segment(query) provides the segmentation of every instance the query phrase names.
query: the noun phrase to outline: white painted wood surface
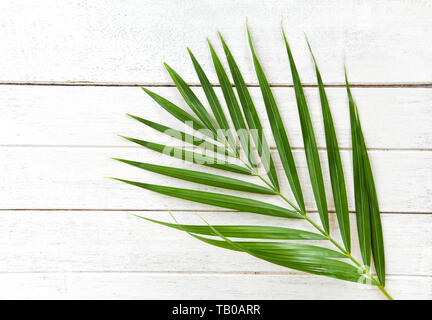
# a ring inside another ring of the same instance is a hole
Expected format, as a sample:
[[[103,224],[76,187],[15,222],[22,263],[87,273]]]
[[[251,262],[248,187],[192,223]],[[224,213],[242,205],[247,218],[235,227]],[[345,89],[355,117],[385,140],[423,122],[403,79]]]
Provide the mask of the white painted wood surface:
[[[174,209],[185,210],[216,209],[213,207],[168,197],[110,180],[104,177],[114,177],[145,182],[155,181],[163,185],[176,185],[180,180],[162,176],[114,161],[109,157],[114,157],[193,169],[220,174],[225,172],[217,169],[208,169],[141,148],[102,148],[92,147],[88,148],[78,147],[3,147],[0,160],[8,174],[3,177],[0,192],[8,194],[1,202],[0,209],[142,209],[161,210]],[[380,196],[380,208],[385,212],[416,212],[427,213],[432,211],[432,202],[430,196],[432,192],[432,153],[412,151],[379,151],[370,151],[370,155],[375,171],[375,178]],[[308,209],[314,209],[314,200],[311,189],[303,150],[295,150],[294,154],[305,195],[305,201]],[[345,173],[350,205],[353,206],[352,170],[349,150],[342,150],[341,155],[345,169]],[[188,188],[198,188],[211,191],[224,192],[224,190],[195,184],[190,182],[181,181],[181,186]],[[277,161],[277,170],[283,184],[280,189],[286,194],[290,195],[289,188],[282,168]],[[325,150],[320,152],[327,189],[330,189]],[[256,198],[283,205],[279,198],[269,195],[256,195]],[[258,178],[237,174],[230,174],[230,176],[260,184]],[[245,195],[240,191],[229,191],[230,194]],[[25,181],[25,185],[18,185],[17,181]],[[124,141],[126,146],[132,143]]]
[[[155,134],[154,130],[138,123],[124,114],[129,113],[178,129],[185,130],[184,126],[158,105],[145,93],[138,88],[96,87],[8,86],[0,86],[0,145],[99,146],[125,147],[126,145],[116,134],[156,140],[161,143],[177,144],[177,140],[170,140],[164,135]],[[432,144],[431,127],[432,90],[428,88],[354,88],[353,92],[360,110],[365,137],[369,148],[388,149],[430,149]],[[293,88],[274,88],[273,91],[286,125],[292,147],[299,148],[303,146],[299,121]],[[328,88],[327,93],[332,109],[340,147],[349,148],[351,144],[348,109],[345,88]],[[319,147],[325,147],[321,108],[318,96],[318,91],[314,88],[305,88],[307,96]],[[250,88],[251,93],[257,108],[262,111],[260,115],[267,138],[272,137],[259,88]],[[186,110],[190,110],[174,88],[150,88]],[[193,88],[198,97],[206,101],[201,88]],[[222,101],[221,91],[218,87],[216,91]]]
[[[360,112],[377,185],[384,229],[389,291],[397,298],[432,299],[432,174],[432,47],[428,41],[432,32],[432,4],[428,1],[249,1],[100,1],[33,1],[0,2],[0,85],[0,287],[0,298],[88,298],[141,299],[145,298],[278,299],[382,299],[380,293],[362,286],[285,269],[244,255],[205,245],[180,232],[139,220],[128,213],[169,220],[169,208],[184,223],[200,223],[199,215],[212,223],[284,225],[308,229],[302,222],[229,211],[170,198],[105,179],[112,176],[172,185],[175,181],[109,160],[111,156],[178,166],[191,166],[133,145],[116,136],[122,134],[169,144],[177,144],[123,115],[129,112],[176,128],[184,129],[139,89],[140,84],[156,86],[153,90],[184,106],[162,66],[164,60],[181,73],[188,82],[196,84],[197,80],[185,49],[189,45],[215,82],[205,38],[209,37],[221,54],[215,31],[221,31],[231,47],[249,84],[256,84],[245,35],[245,19],[247,15],[258,52],[281,110],[300,171],[308,207],[314,211],[313,199],[307,177],[301,135],[286,55],[280,33],[280,20],[285,26],[303,81],[312,85],[315,81],[310,57],[306,49],[303,32],[307,33],[318,59],[325,82],[339,86],[343,81],[343,60],[347,62],[350,78],[359,87],[353,90]],[[349,123],[345,88],[333,87],[327,89],[341,148],[350,200],[352,193]],[[317,88],[306,88],[319,147],[325,147]],[[250,87],[269,137],[269,129],[258,87]],[[329,188],[325,150],[320,150],[326,183]],[[335,216],[331,213],[332,232],[337,235]],[[275,198],[267,196],[262,200],[278,203]],[[202,97],[201,88],[193,88]],[[183,183],[193,189],[198,185]],[[334,205],[328,195],[330,209]]]
[[[3,1],[0,7],[2,21],[0,45],[3,50],[0,65],[3,81],[44,81],[125,82],[168,83],[168,75],[160,68],[164,61],[174,66],[190,81],[197,81],[188,57],[186,46],[190,47],[202,61],[206,71],[211,69],[210,58],[205,39],[209,37],[216,45],[218,29],[222,32],[242,66],[248,82],[256,82],[247,45],[245,26],[247,16],[260,55],[272,82],[283,83],[291,82],[288,63],[281,34],[280,23],[284,24],[305,82],[315,82],[310,56],[307,51],[303,32],[307,33],[318,57],[326,82],[343,82],[343,59],[345,54],[353,82],[431,82],[432,71],[429,67],[432,47],[427,41],[432,31],[432,8],[429,0],[403,0],[375,1],[339,0],[330,2],[294,0],[251,1],[247,0],[232,1],[190,0],[156,2],[151,0],[135,0],[123,1],[95,0],[91,1],[23,0],[12,4]]]

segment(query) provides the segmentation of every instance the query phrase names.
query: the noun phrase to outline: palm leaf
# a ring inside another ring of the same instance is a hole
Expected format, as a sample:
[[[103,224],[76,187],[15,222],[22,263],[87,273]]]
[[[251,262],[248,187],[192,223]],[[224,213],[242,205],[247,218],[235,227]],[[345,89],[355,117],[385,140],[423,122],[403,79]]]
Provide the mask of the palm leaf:
[[[228,75],[210,42],[209,46],[213,62],[227,107],[240,144],[234,144],[227,134],[217,134],[219,130],[230,131],[228,118],[207,76],[190,50],[189,54],[211,109],[211,115],[187,84],[171,67],[166,66],[177,88],[197,118],[151,91],[144,89],[153,99],[176,118],[208,136],[223,146],[142,118],[131,116],[137,120],[161,132],[204,149],[216,151],[219,155],[235,157],[238,164],[192,151],[132,138],[124,138],[152,150],[189,162],[223,170],[220,175],[198,171],[116,158],[117,160],[142,169],[185,181],[218,188],[241,191],[244,196],[159,185],[114,178],[124,183],[172,197],[233,210],[255,213],[271,217],[300,219],[299,223],[303,223],[313,228],[314,232],[297,229],[271,226],[231,225],[190,225],[166,222],[140,217],[154,223],[186,232],[196,239],[211,245],[248,254],[271,263],[296,270],[343,280],[376,285],[386,297],[391,298],[385,289],[385,272],[384,247],[377,194],[357,108],[353,99],[347,78],[346,83],[349,104],[353,160],[354,195],[357,228],[362,264],[350,252],[351,244],[346,186],[335,128],[322,78],[309,45],[314,62],[323,118],[331,184],[342,245],[330,235],[326,193],[314,131],[301,81],[288,42],[283,34],[290,64],[310,180],[322,227],[315,222],[306,211],[303,195],[287,132],[268,81],[254,49],[250,32],[247,27],[248,41],[256,74],[278,154],[296,204],[292,203],[287,195],[281,193],[275,167],[266,139],[263,134],[263,127],[246,83],[234,58],[224,39],[220,36],[221,41],[240,103],[238,101]],[[275,197],[285,202],[285,207],[254,199],[260,193]],[[251,148],[254,143],[266,171],[266,176],[254,169],[256,164]],[[230,172],[251,175],[266,186],[229,177]],[[369,271],[372,256],[378,279]],[[235,242],[229,238],[240,238],[245,240]],[[307,242],[318,240],[320,244]],[[253,131],[260,133],[254,137]],[[328,248],[324,244],[333,246]]]
[[[202,139],[197,137],[175,129],[168,127],[158,123],[129,114],[126,114],[130,117],[156,130],[172,137],[180,140],[194,145],[204,149],[210,151],[233,157],[237,156],[231,152],[224,147],[214,144]]]
[[[164,109],[176,118],[187,125],[188,125],[194,129],[207,134],[208,135],[213,138],[214,137],[213,133],[209,133],[204,124],[199,120],[185,111],[168,100],[153,92],[146,88],[142,88],[144,92],[145,92]]]
[[[292,191],[302,212],[306,212],[302,191],[290,145],[282,119],[275,100],[266,77],[264,73],[254,49],[249,28],[247,28],[249,44],[252,55],[256,73],[258,79],[269,120],[281,161]]]
[[[192,225],[174,224],[156,220],[145,217],[137,216],[137,217],[176,229],[177,229],[191,233],[205,235],[218,235],[212,230],[215,229],[226,237],[260,239],[285,240],[326,240],[326,238],[319,234],[307,231],[296,229],[280,227],[268,226],[233,225],[212,226],[212,227],[204,225]]]
[[[360,282],[363,276],[358,267],[352,265],[341,261],[317,257],[293,256],[287,255],[280,257],[276,257],[266,254],[262,254],[253,252],[253,255],[259,258],[278,265],[297,270],[313,274],[326,276],[338,279],[354,282]]]
[[[235,95],[228,77],[213,47],[209,40],[208,43],[216,73],[218,77],[221,88],[228,108],[233,124],[238,136],[241,145],[248,159],[249,164],[253,167],[257,167],[257,162],[253,151],[253,147],[251,143],[249,132],[239,106],[237,99]]]
[[[283,29],[282,30],[284,39],[289,59],[294,86],[300,121],[306,157],[312,187],[316,203],[324,229],[328,233],[330,232],[327,203],[319,155],[311,120],[305,96],[298,72],[293,58],[292,53]]]
[[[234,164],[215,158],[202,154],[194,152],[179,148],[164,145],[142,140],[123,136],[120,137],[160,153],[183,160],[202,165],[223,170],[250,175],[253,173],[247,168],[242,167],[238,165]]]
[[[363,276],[359,267],[354,266],[344,262],[311,255],[304,255],[299,252],[296,254],[277,254],[267,251],[255,250],[241,244],[241,242],[235,242],[230,240],[211,226],[209,225],[213,231],[223,239],[225,243],[231,246],[233,250],[246,252],[255,257],[275,264],[294,269],[319,275],[323,275],[347,281],[358,282]]]
[[[352,142],[353,164],[353,170],[354,190],[357,228],[359,237],[359,242],[362,258],[364,265],[368,267],[370,266],[371,251],[371,241],[370,218],[369,205],[364,172],[364,166],[361,148],[361,141],[359,136],[359,132],[356,111],[356,107],[353,99],[351,93],[347,77],[345,75],[349,106]]]
[[[203,70],[201,66],[189,48],[188,47],[188,51],[193,64],[199,79],[204,92],[206,96],[213,113],[218,123],[220,128],[224,131],[224,135],[228,141],[229,146],[237,153],[238,153],[234,138],[232,135],[228,122],[218,98],[211,84]]]
[[[279,190],[279,184],[275,167],[268,144],[263,131],[262,125],[246,84],[235,60],[221,34],[219,34],[234,81],[236,88],[249,129],[256,131],[251,134],[264,167],[273,186],[277,190]]]
[[[328,161],[332,188],[337,218],[342,239],[346,250],[350,252],[351,247],[350,230],[349,213],[347,196],[343,171],[339,148],[333,121],[326,93],[319,69],[311,48],[309,42],[307,41],[315,66],[323,117],[326,141]]]
[[[247,192],[265,194],[275,194],[274,190],[258,185],[240,180],[218,175],[203,172],[171,167],[163,166],[147,163],[132,161],[123,159],[113,158],[113,159],[145,170],[176,178],[201,184],[223,188]]]
[[[164,63],[167,70],[175,84],[178,90],[186,102],[192,110],[207,128],[217,136],[217,128],[213,120],[208,112],[194,93],[187,84],[168,64]]]
[[[303,217],[296,212],[268,203],[256,200],[235,196],[211,192],[194,190],[182,188],[177,188],[144,183],[114,178],[116,180],[120,181],[145,189],[166,195],[196,202],[240,211],[256,213],[264,215],[289,218],[302,219]]]
[[[381,286],[385,286],[385,265],[384,244],[378,199],[369,158],[365,143],[358,113],[357,107],[352,96],[347,76],[345,71],[346,86],[348,95],[352,130],[355,130],[355,137],[352,138],[353,142],[353,150],[356,148],[358,165],[358,174],[362,183],[362,200],[361,207],[368,214],[362,215],[357,215],[358,224],[367,224],[369,228],[359,229],[359,234],[360,238],[370,237],[366,242],[362,249],[362,253],[369,259],[370,259],[370,249],[372,252],[375,268]],[[364,261],[367,266],[371,260]]]
[[[233,241],[234,245],[231,244],[224,241],[216,240],[210,238],[195,236],[197,238],[212,245],[236,251],[251,251],[260,254],[275,258],[285,258],[285,256],[290,256],[294,258],[307,257],[313,257],[340,258],[347,258],[344,254],[333,250],[322,247],[310,245],[284,242],[261,242],[239,241]],[[238,247],[244,248],[244,250],[240,250]]]

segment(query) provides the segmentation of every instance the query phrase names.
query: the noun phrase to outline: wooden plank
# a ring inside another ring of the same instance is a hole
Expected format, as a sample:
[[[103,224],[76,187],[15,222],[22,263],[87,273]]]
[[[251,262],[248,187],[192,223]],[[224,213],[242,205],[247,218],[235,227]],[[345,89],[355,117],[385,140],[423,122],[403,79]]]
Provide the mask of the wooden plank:
[[[182,210],[214,210],[214,207],[172,198],[104,178],[110,176],[153,183],[221,192],[224,190],[189,183],[162,176],[111,160],[110,157],[118,157],[133,160],[187,168],[222,174],[226,172],[215,169],[211,170],[198,165],[193,165],[146,149],[108,148],[61,148],[2,147],[0,154],[0,162],[7,175],[3,175],[0,187],[0,208],[7,209],[130,209],[165,210],[171,209]],[[432,153],[415,151],[371,151],[370,156],[375,175],[381,210],[385,212],[432,212],[432,205],[430,196],[432,192]],[[311,190],[303,151],[297,149],[294,153],[303,188],[307,207],[314,210],[314,202]],[[345,172],[349,201],[353,203],[351,156],[349,151],[341,151]],[[323,165],[326,189],[330,190],[325,152],[321,150],[320,154]],[[276,165],[283,185],[282,192],[291,197],[280,165],[277,161]],[[284,205],[274,196],[256,195],[257,199]],[[259,183],[258,179],[254,177],[229,173],[230,176]],[[246,196],[243,192],[227,191],[232,194]],[[333,205],[329,200],[329,208]]]
[[[305,82],[315,82],[311,60],[306,48],[303,32],[308,34],[322,69],[325,81],[334,82],[343,82],[343,57],[346,56],[351,78],[355,82],[430,82],[432,78],[431,64],[432,46],[423,39],[428,39],[432,30],[432,7],[428,1],[394,1],[366,2],[340,0],[326,3],[315,1],[306,4],[300,0],[292,1],[288,4],[284,0],[260,1],[222,1],[200,0],[163,3],[149,0],[114,3],[102,0],[65,2],[29,0],[0,4],[2,58],[0,62],[1,81],[90,81],[167,83],[169,78],[160,65],[165,61],[178,68],[188,81],[197,81],[190,65],[185,47],[190,45],[207,70],[211,70],[210,61],[205,39],[209,37],[216,43],[216,31],[220,30],[225,36],[244,71],[247,82],[256,82],[251,66],[245,31],[245,20],[247,16],[252,30],[258,53],[272,82],[283,83],[290,82],[288,63],[280,33],[280,21],[284,24]]]
[[[1,299],[180,299],[240,299],[348,299],[384,299],[383,295],[375,288],[353,283],[348,283],[337,280],[307,276],[278,275],[198,274],[152,274],[130,273],[69,273],[65,272],[52,274],[48,273],[0,274],[0,285],[5,289],[0,292]],[[388,279],[387,289],[396,299],[432,299],[431,289],[432,281],[430,277],[409,277],[393,276]]]
[[[225,272],[299,274],[304,273],[271,264],[244,254],[210,246],[195,239],[182,232],[171,229],[139,219],[123,211],[113,212],[90,212],[68,211],[57,212],[41,211],[1,211],[0,215],[2,223],[0,227],[0,249],[2,253],[0,272],[143,272]],[[432,275],[432,237],[428,231],[432,222],[432,215],[382,214],[386,249],[387,274],[406,275]],[[183,224],[202,224],[201,216],[212,224],[275,225],[314,231],[310,224],[303,221],[272,218],[243,213],[205,212],[194,213],[188,212],[176,212],[175,216]],[[165,212],[133,212],[146,217],[172,222],[172,218]],[[356,236],[354,215],[351,216],[353,239],[353,256],[360,257]],[[338,233],[335,215],[331,215],[332,234],[341,243]],[[333,248],[324,241],[315,241],[315,244]],[[317,214],[310,214],[314,220],[318,219]]]
[[[123,114],[130,113],[179,129],[185,129],[182,124],[158,106],[154,101],[138,88],[74,87],[7,86],[0,86],[0,145],[72,145],[123,146],[127,145],[116,134],[122,134],[177,145],[177,140],[167,139],[164,135],[134,121]],[[432,118],[430,110],[432,99],[432,89],[354,89],[354,95],[358,103],[368,147],[389,149],[398,148],[430,149],[432,142]],[[293,89],[289,88],[274,88],[274,93],[277,100],[290,137],[291,145],[296,148],[302,147],[303,143]],[[340,146],[346,148],[351,147],[348,109],[345,88],[330,88],[327,90],[332,109]],[[325,147],[325,142],[321,111],[317,90],[313,88],[306,88],[307,95],[319,147]],[[251,88],[251,92],[261,117],[267,137],[272,137],[259,88]],[[154,88],[155,91],[182,106],[186,106],[175,88]],[[206,101],[200,88],[194,88],[197,95]],[[220,94],[220,89],[216,88],[217,93]]]

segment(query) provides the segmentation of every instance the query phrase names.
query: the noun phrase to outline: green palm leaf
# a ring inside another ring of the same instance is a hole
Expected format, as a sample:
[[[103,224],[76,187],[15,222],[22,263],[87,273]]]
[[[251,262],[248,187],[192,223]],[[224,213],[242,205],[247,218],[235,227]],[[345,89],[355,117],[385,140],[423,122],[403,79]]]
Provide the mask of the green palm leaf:
[[[224,131],[224,135],[227,138],[229,146],[238,153],[234,137],[232,135],[228,122],[218,98],[212,86],[202,68],[193,54],[188,47],[188,51],[197,74],[204,92],[206,96],[213,113],[218,123],[220,128]]]
[[[359,242],[362,258],[364,265],[368,267],[370,266],[371,251],[371,234],[369,205],[364,172],[364,166],[361,147],[361,141],[359,135],[356,107],[353,99],[351,93],[347,77],[345,77],[349,104],[349,108],[351,128],[353,163],[353,170],[354,190],[357,228],[359,237]]]
[[[324,86],[319,69],[311,48],[309,42],[307,41],[314,62],[317,79],[322,110],[325,133],[328,159],[331,182],[336,212],[340,231],[345,248],[349,252],[351,248],[350,230],[349,213],[347,196],[343,170],[338,143],[334,126],[333,120]]]
[[[143,219],[163,225],[191,233],[205,235],[216,235],[213,229],[227,237],[241,238],[260,239],[287,240],[326,240],[326,238],[319,234],[307,231],[289,228],[269,226],[232,225],[212,226],[212,227],[204,225],[192,225],[174,224],[156,220],[145,217],[137,216]]]
[[[384,244],[380,214],[378,200],[373,176],[369,158],[365,143],[358,113],[357,107],[352,96],[347,76],[345,71],[346,84],[349,102],[350,114],[352,131],[355,130],[355,134],[352,139],[353,143],[353,153],[355,148],[357,155],[356,161],[361,162],[357,164],[358,171],[357,176],[361,181],[361,201],[362,199],[361,208],[360,214],[357,215],[357,223],[363,226],[367,224],[368,228],[359,229],[359,238],[364,239],[363,243],[362,254],[369,259],[363,262],[369,267],[370,258],[370,249],[372,252],[376,272],[381,285],[385,287],[385,265]],[[365,239],[369,235],[369,239]]]
[[[259,83],[273,134],[282,164],[290,185],[292,193],[293,193],[298,205],[303,212],[306,212],[302,191],[290,145],[282,119],[275,100],[265,75],[263,71],[254,49],[249,29],[247,28],[249,44],[251,51],[256,73]]]
[[[246,252],[255,257],[275,264],[294,269],[319,275],[323,275],[343,280],[355,282],[359,282],[363,276],[361,270],[357,267],[347,263],[338,260],[328,259],[321,256],[310,254],[309,255],[298,252],[295,254],[280,254],[265,250],[258,250],[245,246],[240,242],[236,242],[232,241],[216,230],[216,229],[209,225],[212,230],[223,239],[226,244],[231,246],[230,250],[242,251]]]
[[[216,145],[207,141],[197,137],[175,129],[168,127],[158,123],[129,114],[126,114],[130,117],[156,130],[172,137],[180,140],[194,145],[204,149],[210,151],[233,157],[237,156],[231,152],[224,147]]]
[[[210,167],[242,174],[252,175],[252,172],[247,168],[242,167],[238,165],[227,162],[202,154],[178,148],[155,143],[123,136],[120,137],[160,153],[186,161]]]
[[[219,34],[234,81],[247,123],[250,129],[256,131],[251,134],[259,154],[265,170],[268,174],[268,176],[274,188],[279,190],[279,184],[275,167],[266,138],[265,138],[261,122],[245,82],[236,62],[222,36]]]
[[[201,184],[223,188],[248,192],[264,194],[275,194],[274,191],[265,187],[244,181],[223,176],[185,169],[163,166],[147,163],[132,161],[123,159],[113,158],[115,160],[126,163],[139,168],[164,175]]]
[[[278,154],[296,204],[280,191],[276,170],[257,110],[249,92],[248,87],[230,50],[220,34],[220,38],[240,103],[238,101],[228,75],[210,42],[209,46],[214,66],[230,116],[240,143],[236,143],[233,135],[229,136],[230,124],[216,93],[201,66],[189,49],[189,54],[211,110],[211,115],[186,83],[170,66],[166,67],[183,98],[196,117],[151,91],[144,89],[158,104],[179,120],[212,138],[212,142],[197,137],[136,116],[131,117],[158,131],[203,149],[216,152],[214,157],[192,151],[128,137],[123,138],[152,150],[189,162],[223,170],[221,175],[187,169],[115,158],[119,161],[149,171],[177,179],[227,190],[235,190],[243,192],[241,196],[146,183],[114,178],[124,183],[172,197],[223,208],[259,214],[268,217],[295,218],[312,228],[315,232],[282,227],[256,225],[189,225],[163,222],[144,217],[139,217],[155,223],[186,232],[196,239],[211,245],[248,254],[271,263],[296,270],[343,280],[375,285],[388,298],[392,299],[385,289],[385,270],[384,247],[378,200],[370,162],[357,109],[346,77],[346,87],[348,96],[351,131],[353,163],[354,196],[357,228],[362,264],[350,253],[351,241],[347,195],[339,148],[332,116],[323,81],[312,51],[309,47],[314,62],[323,119],[331,184],[342,245],[329,234],[329,220],[323,174],[311,118],[300,78],[287,39],[283,36],[290,64],[310,180],[322,227],[306,211],[300,181],[285,127],[267,78],[255,52],[250,32],[247,27],[248,41],[256,74]],[[283,207],[256,199],[259,193],[286,202]],[[266,172],[266,176],[256,169],[256,160],[252,149],[254,143]],[[257,180],[259,184],[229,177],[230,172],[248,175]],[[234,157],[238,165],[215,156]],[[371,258],[374,262],[377,278],[370,272]],[[240,238],[245,240],[235,242],[229,238]],[[222,135],[218,129],[225,131]]]
[[[253,152],[253,147],[251,143],[250,136],[244,119],[236,97],[232,88],[231,83],[214,49],[209,40],[208,43],[213,61],[216,73],[218,77],[225,100],[235,129],[237,133],[240,143],[243,149],[247,156],[249,164],[253,167],[257,167],[257,162],[255,156]]]
[[[306,157],[312,187],[316,203],[324,229],[328,234],[330,231],[327,203],[320,161],[313,128],[305,96],[298,72],[287,40],[284,31],[282,30],[287,52],[288,54],[294,86],[300,120]]]
[[[183,123],[190,126],[194,129],[207,134],[212,138],[214,138],[214,134],[208,131],[203,123],[199,120],[171,102],[146,88],[141,89],[145,92],[163,108],[172,115]]]
[[[314,274],[321,275],[343,280],[354,282],[361,282],[362,275],[358,267],[352,265],[341,261],[317,257],[293,256],[287,255],[280,257],[276,257],[266,254],[262,254],[253,252],[254,256],[272,263],[289,268]]]
[[[343,258],[347,258],[344,254],[330,249],[311,245],[293,243],[283,242],[257,242],[237,241],[233,241],[234,245],[231,244],[225,241],[216,240],[204,237],[196,236],[195,237],[207,243],[224,248],[237,251],[246,251],[253,252],[275,258],[283,259],[287,256],[291,256],[292,258],[309,257]],[[244,248],[244,250],[240,250],[239,247]]]
[[[264,202],[256,200],[235,196],[217,193],[180,188],[177,188],[137,182],[121,179],[113,178],[116,180],[124,182],[138,187],[174,197],[201,203],[240,211],[256,213],[264,215],[289,218],[302,219],[303,217],[297,213],[288,209]]]
[[[186,102],[192,110],[207,128],[217,136],[217,127],[215,123],[208,112],[194,93],[187,84],[168,64],[164,63],[167,70],[175,84],[178,90]]]

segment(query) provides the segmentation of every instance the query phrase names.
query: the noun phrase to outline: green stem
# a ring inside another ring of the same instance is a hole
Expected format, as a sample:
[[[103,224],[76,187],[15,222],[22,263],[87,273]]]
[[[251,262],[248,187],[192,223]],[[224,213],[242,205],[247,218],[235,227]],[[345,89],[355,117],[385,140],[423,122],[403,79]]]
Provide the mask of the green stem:
[[[301,210],[290,201],[282,194],[276,189],[263,177],[257,172],[254,172],[254,175],[258,177],[261,180],[286,202],[298,213],[326,238],[328,240],[342,253],[350,260],[359,268],[364,269],[364,274],[371,282],[377,286],[379,290],[383,293],[388,300],[393,300],[393,299],[383,286],[381,286],[377,280],[370,274],[369,270],[364,268],[361,263],[356,260],[351,254],[350,252],[346,250],[326,232],[318,225],[307,216],[305,212]],[[243,162],[246,166],[250,168],[243,160],[238,157],[239,160]]]
[[[259,178],[263,182],[287,203],[317,230],[339,250],[343,254],[354,264],[359,268],[364,270],[364,274],[372,283],[378,287],[378,288],[384,295],[388,300],[393,300],[392,296],[387,292],[384,286],[380,285],[379,281],[373,277],[368,269],[363,267],[361,263],[354,258],[349,251],[346,250],[326,232],[306,215],[306,212],[301,210],[295,205],[261,175],[255,170],[247,163],[241,159],[239,152],[236,157],[239,160],[249,169],[253,172],[253,175]]]
[[[383,286],[378,286],[379,290],[385,295],[388,300],[394,300],[393,298],[386,290]]]

